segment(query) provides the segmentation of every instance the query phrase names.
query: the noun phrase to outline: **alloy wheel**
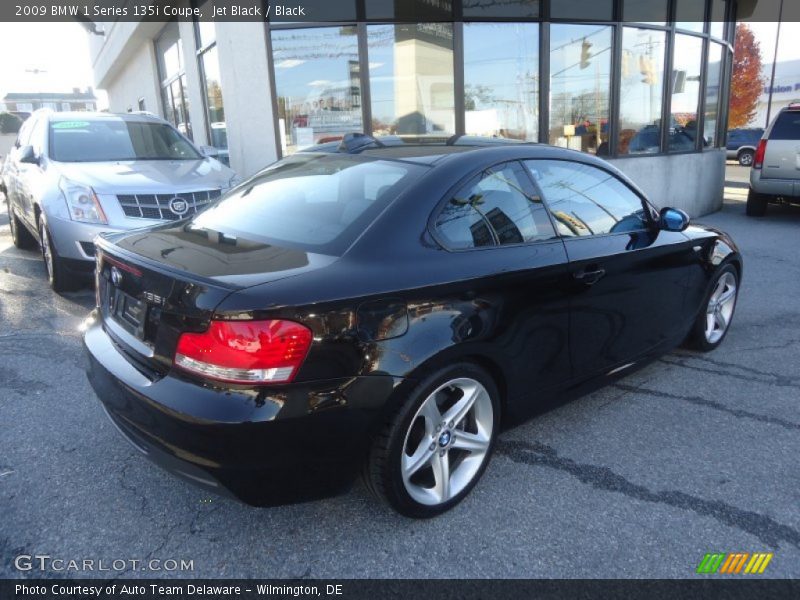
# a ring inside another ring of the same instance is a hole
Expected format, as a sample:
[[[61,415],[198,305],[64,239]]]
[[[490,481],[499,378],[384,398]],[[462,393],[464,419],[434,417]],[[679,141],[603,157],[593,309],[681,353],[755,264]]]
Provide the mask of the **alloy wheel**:
[[[737,288],[736,276],[729,271],[723,274],[717,282],[708,302],[706,313],[706,321],[705,336],[708,343],[713,344],[719,341],[725,333],[729,325],[735,308]]]
[[[480,471],[488,456],[493,434],[494,418],[492,401],[488,392],[482,384],[472,378],[458,378],[446,382],[431,393],[420,406],[412,420],[406,433],[401,454],[401,474],[406,491],[417,502],[430,506],[442,504],[452,499],[467,487]]]
[[[745,166],[750,166],[753,162],[754,157],[752,153],[746,152],[740,156],[739,161],[740,165]]]

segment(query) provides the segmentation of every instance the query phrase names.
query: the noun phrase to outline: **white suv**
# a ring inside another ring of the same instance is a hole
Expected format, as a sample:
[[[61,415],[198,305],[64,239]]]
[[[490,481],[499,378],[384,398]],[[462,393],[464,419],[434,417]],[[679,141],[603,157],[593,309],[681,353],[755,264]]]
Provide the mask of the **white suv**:
[[[4,166],[2,185],[7,197],[12,238],[17,248],[41,246],[50,284],[56,292],[68,289],[82,275],[90,275],[94,267],[94,237],[100,233],[138,228],[188,217],[207,207],[234,184],[235,172],[200,150],[168,123],[154,116],[141,114],[69,113],[37,111],[23,125]]]
[[[758,145],[750,174],[750,187],[747,200],[746,214],[750,216],[764,216],[769,202],[782,202],[800,204],[800,100],[782,109],[767,129]]]

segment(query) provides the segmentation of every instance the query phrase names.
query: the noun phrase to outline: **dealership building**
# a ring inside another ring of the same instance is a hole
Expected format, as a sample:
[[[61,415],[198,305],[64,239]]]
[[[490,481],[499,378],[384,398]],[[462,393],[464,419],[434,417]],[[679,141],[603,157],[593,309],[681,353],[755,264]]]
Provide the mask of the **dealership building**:
[[[198,144],[215,146],[238,173],[247,177],[274,160],[316,143],[338,139],[347,132],[439,138],[462,134],[498,136],[557,145],[605,157],[636,181],[657,205],[680,207],[697,216],[717,209],[722,203],[725,156],[723,151],[735,18],[755,0],[335,0],[303,1],[306,22],[177,21],[168,23],[123,21],[89,24],[96,85],[108,92],[110,111],[148,111],[166,118]]]

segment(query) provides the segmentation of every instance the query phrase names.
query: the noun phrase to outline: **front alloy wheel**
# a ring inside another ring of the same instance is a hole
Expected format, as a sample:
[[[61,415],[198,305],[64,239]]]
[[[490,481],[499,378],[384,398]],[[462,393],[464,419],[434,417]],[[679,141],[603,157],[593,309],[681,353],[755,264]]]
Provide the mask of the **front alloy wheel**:
[[[737,295],[737,286],[736,277],[733,272],[726,271],[717,281],[706,308],[706,320],[705,339],[710,344],[715,344],[720,341],[727,331],[734,311]]]
[[[58,254],[54,246],[49,229],[43,217],[39,220],[39,229],[41,249],[49,284],[54,291],[58,293],[71,289],[71,283],[62,258]]]
[[[422,518],[435,516],[453,507],[465,497],[481,476],[489,460],[499,428],[499,396],[496,385],[487,373],[475,365],[464,363],[436,371],[417,385],[374,443],[365,474],[368,487],[401,514]]]
[[[714,349],[720,345],[727,333],[734,315],[738,294],[739,275],[737,269],[731,264],[727,264],[719,270],[712,282],[706,295],[703,311],[699,314],[687,341],[687,345],[695,349],[706,352]]]

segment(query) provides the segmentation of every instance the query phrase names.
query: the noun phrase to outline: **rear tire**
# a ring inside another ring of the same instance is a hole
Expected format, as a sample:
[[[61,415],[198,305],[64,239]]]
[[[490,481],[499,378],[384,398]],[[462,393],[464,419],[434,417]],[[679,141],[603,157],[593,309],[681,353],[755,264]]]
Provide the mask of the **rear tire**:
[[[751,150],[744,150],[739,153],[737,158],[740,165],[742,166],[749,167],[753,164],[754,158],[754,152]]]
[[[760,217],[765,215],[767,211],[767,205],[768,201],[766,196],[762,194],[759,194],[750,189],[748,193],[746,208],[746,215],[749,216]]]
[[[492,378],[481,368],[471,363],[457,363],[436,371],[419,382],[409,393],[397,410],[391,415],[374,441],[363,474],[367,487],[380,499],[405,516],[417,518],[429,518],[445,512],[463,500],[480,478],[488,463],[498,435],[500,420],[500,402],[498,389]]]
[[[22,223],[20,219],[14,214],[10,200],[7,200],[7,204],[9,220],[9,225],[14,246],[20,249],[30,249],[36,247],[36,241],[34,237]]]
[[[39,222],[40,242],[41,249],[49,284],[52,289],[57,293],[61,293],[72,289],[75,285],[71,282],[63,260],[58,254],[53,243],[51,234],[43,218],[40,218]]]
[[[704,298],[703,307],[686,341],[686,346],[702,352],[708,352],[717,348],[722,342],[726,336],[733,318],[738,298],[739,282],[739,275],[737,269],[731,264],[726,264],[715,275]]]

